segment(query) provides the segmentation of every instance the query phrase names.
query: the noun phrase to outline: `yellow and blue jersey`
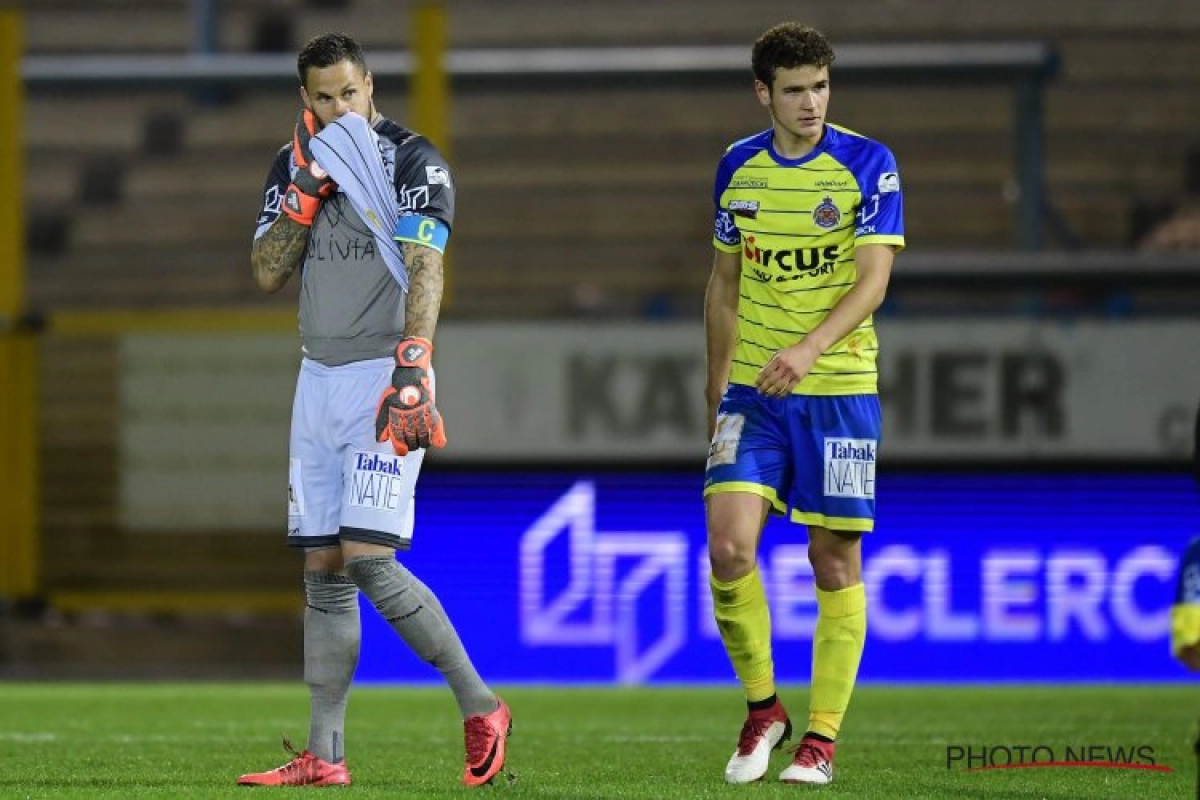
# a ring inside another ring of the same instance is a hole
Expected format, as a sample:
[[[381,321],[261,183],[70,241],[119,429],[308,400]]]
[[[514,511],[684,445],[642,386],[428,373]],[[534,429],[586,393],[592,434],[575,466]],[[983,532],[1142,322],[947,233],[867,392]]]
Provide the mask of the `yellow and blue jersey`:
[[[843,128],[827,124],[821,141],[812,152],[798,159],[786,159],[774,150],[772,128],[730,145],[719,164],[714,191],[716,210],[714,246],[725,253],[742,253],[736,344],[730,375],[732,384],[753,385],[758,372],[777,351],[794,344],[816,327],[856,281],[855,249],[862,244],[881,244],[904,248],[902,193],[895,158],[884,145]],[[878,340],[870,317],[824,353],[794,391],[798,394],[819,395],[876,394]]]

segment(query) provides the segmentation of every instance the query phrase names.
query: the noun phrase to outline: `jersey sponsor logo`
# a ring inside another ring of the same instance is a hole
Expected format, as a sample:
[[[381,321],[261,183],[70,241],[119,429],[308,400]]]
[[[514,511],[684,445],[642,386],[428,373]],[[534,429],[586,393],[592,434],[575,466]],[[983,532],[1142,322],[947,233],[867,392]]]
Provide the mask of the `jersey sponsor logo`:
[[[841,213],[837,206],[833,202],[831,197],[826,196],[823,200],[812,212],[812,217],[815,224],[820,227],[826,229],[835,227],[841,221]]]
[[[349,490],[349,504],[353,506],[389,512],[398,512],[402,507],[403,492],[404,460],[399,456],[360,451],[355,454],[353,474]]]
[[[863,499],[875,499],[876,440],[827,437],[824,444],[824,496]]]
[[[311,236],[305,254],[305,263],[323,262],[342,263],[373,261],[379,257],[374,238],[369,236],[354,236],[350,238],[335,236]]]
[[[449,172],[443,167],[435,165],[428,165],[425,167],[427,183],[431,185],[441,185],[450,186],[451,182]]]
[[[768,181],[764,178],[736,177],[730,183],[728,188],[740,188],[763,189],[769,188]]]
[[[819,179],[813,184],[815,188],[822,189],[843,190],[851,188],[851,182],[847,179]]]
[[[743,249],[745,259],[754,264],[767,268],[774,267],[782,273],[774,277],[775,282],[782,282],[804,278],[832,274],[836,266],[839,254],[839,246],[831,245],[821,248],[802,248],[774,250],[761,248],[755,244],[756,238],[751,236],[746,238]],[[763,276],[764,281],[772,280],[769,275],[757,270],[753,270]]]
[[[736,216],[755,219],[759,210],[759,201],[737,200],[729,202],[729,211],[733,212]]]
[[[900,191],[900,183],[898,173],[894,172],[883,173],[879,176],[877,184],[877,189],[879,193],[892,193]]]

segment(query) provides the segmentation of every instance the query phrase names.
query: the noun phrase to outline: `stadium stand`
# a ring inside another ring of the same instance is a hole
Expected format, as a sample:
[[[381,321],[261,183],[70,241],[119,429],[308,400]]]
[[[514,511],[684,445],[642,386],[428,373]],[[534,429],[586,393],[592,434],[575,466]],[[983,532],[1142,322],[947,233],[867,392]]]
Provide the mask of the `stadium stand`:
[[[765,124],[745,85],[701,85],[529,90],[503,87],[460,92],[453,99],[451,156],[463,189],[453,257],[456,276],[449,314],[463,317],[552,316],[570,313],[578,285],[599,286],[613,315],[638,314],[647,296],[668,293],[693,312],[707,275],[708,186],[715,157],[729,140]],[[267,156],[285,138],[294,97],[288,90],[245,90],[218,104],[192,104],[187,93],[95,91],[79,96],[30,92],[28,118],[32,299],[38,307],[153,306],[290,303],[291,297],[260,298],[246,273],[247,233]],[[1132,207],[1181,190],[1186,149],[1196,137],[1190,110],[1200,98],[1200,80],[1188,66],[1185,38],[1200,27],[1200,12],[1188,3],[1094,3],[1082,18],[1052,4],[1022,1],[1002,13],[984,3],[901,3],[885,19],[824,7],[817,22],[841,42],[1044,39],[1059,47],[1064,68],[1045,96],[1048,200],[1062,230],[1050,245],[1105,249],[1130,246]],[[1008,249],[1014,247],[1011,86],[917,84],[840,86],[832,117],[892,144],[906,175],[910,240],[921,250]],[[528,0],[507,4],[503,15],[485,2],[468,0],[448,5],[452,47],[690,44],[743,44],[779,13],[776,3],[751,2],[732,20],[720,3],[612,4],[562,7]],[[97,3],[49,0],[29,10],[29,53],[185,52],[192,46],[191,5],[183,0]],[[271,23],[292,48],[317,31],[343,27],[375,50],[403,48],[407,34],[407,13],[381,0],[357,0],[340,4],[250,2],[224,8],[219,39],[227,52],[251,51]],[[395,117],[406,116],[404,86],[380,86],[381,107]],[[81,138],[79,125],[103,117]]]

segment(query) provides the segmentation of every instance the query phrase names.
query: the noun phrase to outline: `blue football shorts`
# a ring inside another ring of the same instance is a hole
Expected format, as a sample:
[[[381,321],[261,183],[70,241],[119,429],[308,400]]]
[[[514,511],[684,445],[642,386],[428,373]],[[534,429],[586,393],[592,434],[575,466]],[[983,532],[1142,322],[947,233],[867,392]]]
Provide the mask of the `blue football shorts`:
[[[410,546],[414,527],[415,486],[426,451],[417,449],[403,457],[397,456],[390,442],[380,443],[375,440],[375,419],[380,398],[389,385],[395,363],[393,358],[380,358],[331,367],[309,359],[302,359],[294,401],[290,433],[288,545],[308,548],[337,546],[342,540],[381,544],[405,551]]]
[[[785,398],[766,397],[750,386],[731,384],[719,405],[716,431],[711,442],[706,470],[704,496],[725,492],[747,492],[768,499],[773,513],[785,515],[793,522],[841,531],[866,532],[874,528],[876,459],[881,427],[881,410],[877,394],[833,396],[791,395]]]

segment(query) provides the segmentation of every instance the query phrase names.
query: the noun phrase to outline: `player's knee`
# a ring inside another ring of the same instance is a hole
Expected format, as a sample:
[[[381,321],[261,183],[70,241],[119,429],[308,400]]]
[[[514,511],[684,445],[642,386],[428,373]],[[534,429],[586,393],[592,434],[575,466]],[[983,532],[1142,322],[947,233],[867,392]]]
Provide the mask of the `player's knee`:
[[[356,613],[358,607],[357,603],[358,587],[351,579],[340,574],[320,571],[305,571],[305,585],[306,605],[316,611],[328,614]]]
[[[834,591],[852,586],[861,582],[861,568],[860,551],[856,544],[834,540],[813,538],[809,543],[809,557],[817,587],[825,591]]]
[[[829,558],[825,559],[812,559],[812,564],[815,583],[822,591],[835,591],[847,588],[861,582],[861,575],[846,561]]]
[[[309,548],[305,550],[304,561],[305,572],[318,573],[336,573],[342,571],[344,564],[341,551],[337,546],[320,548]]]
[[[732,539],[715,538],[709,541],[709,556],[711,572],[718,580],[725,581],[735,580],[749,574],[754,568],[756,561],[755,547]]]

